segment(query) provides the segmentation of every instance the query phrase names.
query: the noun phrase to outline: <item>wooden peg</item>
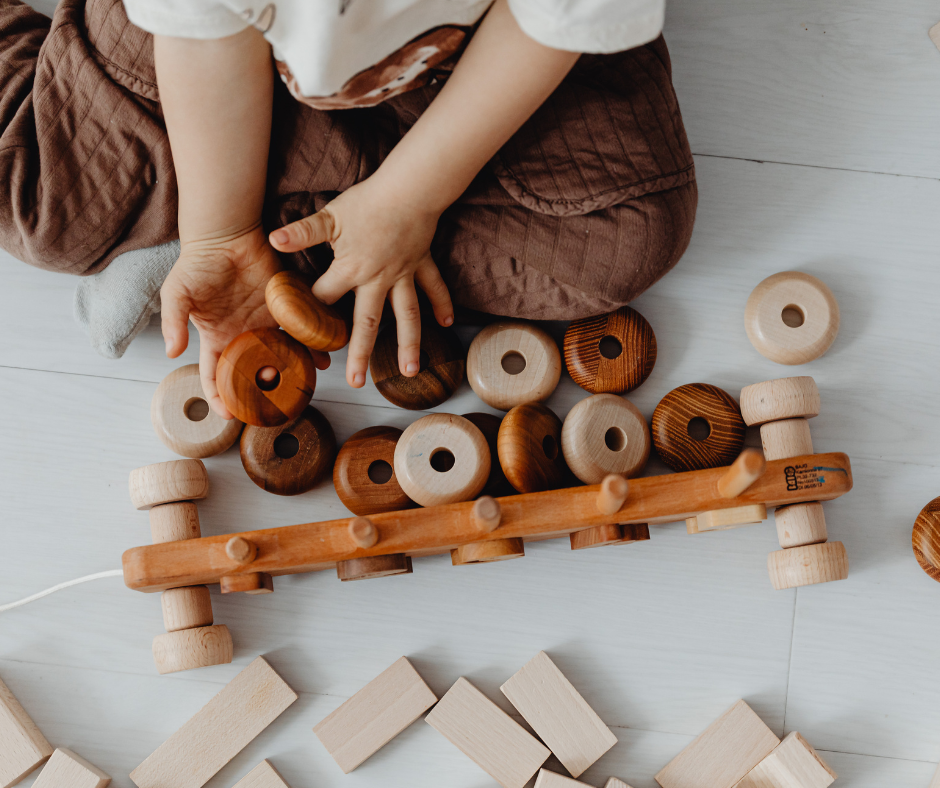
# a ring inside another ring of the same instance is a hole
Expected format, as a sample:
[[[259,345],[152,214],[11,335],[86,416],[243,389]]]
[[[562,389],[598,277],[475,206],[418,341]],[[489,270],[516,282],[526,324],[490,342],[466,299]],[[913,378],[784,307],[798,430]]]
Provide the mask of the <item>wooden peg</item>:
[[[572,378],[579,386],[593,393],[607,392],[621,394],[635,389],[649,377],[657,359],[657,342],[651,326],[641,314],[627,305],[609,314],[576,320],[570,323],[564,338],[565,363]]]
[[[344,582],[366,579],[372,579],[403,574],[410,574],[414,571],[411,557],[404,554],[391,554],[387,555],[358,558],[337,562],[336,566],[338,578]]]
[[[379,540],[379,532],[375,525],[366,517],[358,516],[350,520],[348,529],[350,537],[355,545],[359,548],[368,549],[376,545]]]
[[[768,570],[773,587],[778,590],[846,579],[849,567],[846,551],[843,542],[819,543],[772,552],[768,556]]]
[[[253,562],[257,556],[258,549],[256,544],[240,536],[234,536],[227,541],[225,548],[226,555],[232,560],[239,564],[247,564]]]
[[[207,587],[202,585],[169,589],[161,593],[161,604],[165,629],[169,632],[213,625],[213,615],[210,595]]]
[[[65,748],[57,748],[34,782],[32,788],[107,788],[111,782],[110,776],[77,754]]]
[[[798,732],[794,731],[785,737],[781,743],[746,775],[734,788],[827,788],[837,779],[837,775],[825,762],[808,742]]]
[[[262,572],[250,572],[239,574],[220,577],[221,594],[238,593],[244,593],[250,595],[259,595],[273,592],[273,578],[270,574]]]
[[[614,514],[623,506],[629,494],[629,482],[622,476],[614,474],[604,477],[597,494],[596,503],[597,510],[606,515]]]
[[[572,551],[616,544],[628,544],[640,541],[646,541],[650,539],[649,524],[639,524],[607,525],[594,527],[571,533],[569,538]]]
[[[154,661],[160,674],[190,670],[197,668],[230,663],[233,657],[233,646],[230,632],[225,625],[214,625],[170,632],[156,636],[152,646]]]
[[[762,452],[755,449],[745,449],[732,464],[718,483],[718,491],[723,498],[734,498],[740,495],[752,485],[756,480],[762,476],[766,468],[766,461]]]
[[[415,504],[404,492],[394,472],[394,452],[402,431],[394,427],[376,426],[361,430],[350,437],[339,451],[333,469],[333,483],[338,496],[345,506],[356,515],[369,515],[412,508]]]
[[[752,292],[748,299],[745,310],[745,326],[748,337],[755,349],[767,358],[781,364],[793,365],[806,363],[820,357],[828,350],[838,333],[840,321],[839,307],[830,289],[816,277],[798,271],[788,271],[775,274],[762,281]]]
[[[801,418],[764,423],[760,428],[761,439],[765,457],[768,461],[813,454],[813,445],[808,420]]]
[[[200,538],[201,534],[197,507],[194,503],[186,501],[153,506],[149,511],[152,542],[156,544],[175,541]]]
[[[243,778],[232,787],[234,788],[290,788],[290,787],[268,760],[264,760],[253,769]]]
[[[183,501],[191,501],[204,498],[208,495],[209,481],[205,466],[200,459],[187,459],[166,462],[145,466],[131,471],[129,479],[130,496],[133,504],[138,510],[146,510],[158,505]]]
[[[563,485],[567,474],[567,468],[561,448],[562,421],[551,410],[541,403],[531,402],[516,406],[504,417],[498,435],[498,459],[508,480],[517,491],[525,493],[555,489]]]
[[[827,531],[826,522],[822,506],[819,502],[810,502],[781,507],[775,509],[775,519],[778,538],[781,547],[790,548],[813,544],[827,542]]]
[[[474,523],[481,531],[489,533],[497,529],[501,522],[502,514],[501,507],[498,501],[489,496],[483,496],[475,501],[471,514]]]
[[[311,287],[300,274],[292,271],[283,271],[274,275],[268,282],[265,289],[265,302],[272,316],[283,329],[295,339],[313,350],[332,352],[340,349],[348,343],[350,335],[350,325],[334,307],[324,304],[312,294]]]
[[[820,413],[820,397],[817,385],[811,376],[799,376],[761,382],[747,386],[741,390],[740,400],[742,416],[748,426],[758,426],[771,421],[798,418],[813,418]]]
[[[752,504],[752,505],[707,511],[686,520],[687,532],[691,534],[710,531],[725,530],[762,522],[767,519],[767,510],[765,504]]]
[[[524,557],[524,544],[522,538],[507,538],[470,543],[459,547],[451,551],[452,565],[456,566],[463,565],[501,561],[517,558]]]
[[[518,405],[546,400],[558,385],[561,371],[561,355],[555,342],[545,331],[533,324],[517,320],[501,320],[487,326],[478,333],[471,343],[467,360],[468,380],[472,389],[487,405],[502,410],[509,410]]]
[[[0,788],[10,788],[18,783],[47,760],[53,752],[52,747],[6,685],[0,680]]]

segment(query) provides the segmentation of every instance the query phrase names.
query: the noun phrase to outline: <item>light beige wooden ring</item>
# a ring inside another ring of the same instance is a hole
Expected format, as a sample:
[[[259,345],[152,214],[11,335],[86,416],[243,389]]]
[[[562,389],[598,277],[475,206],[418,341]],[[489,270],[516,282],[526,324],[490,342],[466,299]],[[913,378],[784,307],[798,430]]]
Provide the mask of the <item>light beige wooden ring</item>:
[[[209,407],[200,381],[198,364],[190,364],[174,370],[157,387],[151,403],[151,420],[158,438],[169,448],[176,453],[188,458],[204,458],[217,455],[231,447],[238,438],[244,425],[236,419],[224,420]]]
[[[488,444],[481,431],[466,418],[449,414],[434,413],[417,420],[404,431],[395,448],[394,459],[395,474],[404,493],[421,506],[432,506],[469,500],[476,497],[486,484],[490,471],[491,458]]]
[[[747,301],[745,312],[745,328],[752,345],[764,356],[777,363],[791,365],[807,363],[821,356],[828,350],[838,333],[840,318],[838,305],[830,289],[818,279],[802,272],[788,271],[775,274],[762,281],[752,292]]]
[[[201,532],[197,505],[188,501],[183,501],[153,506],[149,511],[151,534],[153,544],[200,538]]]
[[[161,593],[161,604],[165,629],[169,632],[207,626],[214,624],[211,600],[208,588],[202,585],[169,589]]]
[[[827,530],[825,517],[822,505],[818,502],[811,502],[779,507],[775,510],[775,520],[779,543],[782,548],[791,548],[827,542]]]
[[[524,557],[524,544],[522,538],[506,538],[466,544],[451,551],[452,565],[456,566],[461,565],[501,561]]]
[[[609,474],[617,474],[629,477],[637,476],[644,468],[649,458],[651,443],[649,428],[642,414],[632,403],[618,395],[603,392],[581,400],[572,408],[565,420],[561,434],[561,444],[565,460],[572,472],[585,484],[598,484]]]
[[[778,590],[846,579],[848,575],[848,559],[844,545],[840,542],[823,543],[791,548],[773,552],[768,555],[768,570],[773,587]]]
[[[806,455],[814,453],[810,429],[806,419],[799,418],[765,423],[760,428],[761,439],[766,461],[770,461]]]
[[[473,391],[485,402],[492,407],[506,411],[518,405],[547,399],[558,385],[561,371],[561,355],[557,345],[550,335],[533,324],[520,321],[506,320],[491,324],[479,332],[470,345],[467,361],[467,377]]]
[[[753,384],[742,388],[740,402],[742,416],[748,426],[757,426],[772,421],[796,418],[812,418],[820,413],[820,397],[818,388],[813,378],[808,376],[800,376],[771,380]]]
[[[164,633],[155,637],[153,643],[153,657],[160,674],[183,671],[197,668],[230,663],[233,657],[233,645],[230,632],[224,624]]]
[[[129,479],[129,488],[131,501],[137,510],[145,510],[157,505],[181,501],[191,501],[205,498],[208,494],[209,481],[206,468],[200,459],[185,459],[149,465],[131,471]]]

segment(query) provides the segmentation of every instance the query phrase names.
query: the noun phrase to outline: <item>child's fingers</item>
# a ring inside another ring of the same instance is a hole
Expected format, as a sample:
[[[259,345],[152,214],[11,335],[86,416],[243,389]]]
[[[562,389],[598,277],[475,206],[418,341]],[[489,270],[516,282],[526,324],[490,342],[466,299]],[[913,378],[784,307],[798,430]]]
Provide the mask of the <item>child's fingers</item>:
[[[365,374],[369,365],[369,358],[373,349],[384,305],[386,293],[382,286],[373,284],[357,288],[353,319],[353,328],[348,350],[347,371],[347,382],[354,388],[362,387],[365,382]]]
[[[161,328],[165,343],[167,357],[176,358],[184,352],[188,345],[188,321],[191,304],[188,298],[180,294],[171,286],[165,284],[161,289]]]
[[[316,350],[312,350],[310,351],[317,369],[322,371],[328,369],[331,364],[331,358],[329,354],[325,352]]]
[[[421,335],[420,308],[413,280],[409,277],[403,277],[396,282],[389,294],[397,325],[398,351],[398,361],[401,373],[408,377],[416,376],[420,367],[420,343]]]
[[[321,243],[332,241],[335,227],[334,218],[327,208],[316,213],[271,232],[269,238],[271,245],[278,251],[287,253],[299,251]]]
[[[448,289],[437,267],[429,255],[422,262],[415,271],[415,279],[427,295],[429,299],[436,318],[439,324],[443,326],[451,326],[454,321],[454,311]]]
[[[312,292],[315,297],[325,304],[333,304],[354,287],[345,277],[340,266],[334,261],[324,274],[318,278],[312,287]]]
[[[213,349],[208,341],[204,341],[204,337],[200,337],[200,356],[199,363],[201,384],[209,406],[224,419],[230,419],[234,417],[224,405],[219,395],[216,380],[216,369],[221,352]]]

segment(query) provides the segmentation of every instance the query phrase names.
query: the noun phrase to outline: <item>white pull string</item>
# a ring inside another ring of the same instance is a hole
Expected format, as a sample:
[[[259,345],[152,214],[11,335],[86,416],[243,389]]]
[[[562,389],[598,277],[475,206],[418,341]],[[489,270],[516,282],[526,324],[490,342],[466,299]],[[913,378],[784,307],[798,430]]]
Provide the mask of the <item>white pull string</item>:
[[[20,600],[2,605],[0,605],[0,613],[25,605],[49,595],[72,586],[91,581],[110,577],[123,576],[123,569],[117,569],[100,572],[64,582],[42,591]]]

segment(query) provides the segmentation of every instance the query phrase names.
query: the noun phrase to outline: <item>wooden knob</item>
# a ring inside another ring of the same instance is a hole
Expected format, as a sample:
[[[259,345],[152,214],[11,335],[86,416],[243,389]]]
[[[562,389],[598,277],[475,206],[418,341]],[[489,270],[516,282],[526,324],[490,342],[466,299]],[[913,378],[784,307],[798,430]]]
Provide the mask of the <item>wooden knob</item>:
[[[153,506],[149,512],[152,541],[154,544],[200,538],[201,532],[197,506],[193,503],[186,501]]]
[[[467,361],[468,380],[473,391],[487,404],[497,409],[506,410],[527,402],[539,402],[548,398],[558,385],[561,369],[561,356],[555,341],[543,330],[532,324],[521,321],[503,320],[488,325],[477,334],[470,345]]]
[[[564,485],[567,469],[561,448],[562,421],[542,403],[526,403],[515,407],[504,417],[498,436],[498,457],[507,479],[517,491],[525,493],[555,489]]]
[[[822,543],[772,552],[768,556],[768,570],[773,587],[778,590],[846,579],[848,575],[848,559],[844,545],[840,542]]]
[[[564,338],[565,362],[572,379],[580,386],[590,392],[622,394],[635,389],[649,377],[657,359],[657,344],[653,330],[645,318],[629,306],[625,306],[609,314],[571,321]]]
[[[322,413],[312,406],[307,406],[298,417],[278,427],[265,427],[247,426],[242,435],[240,445],[240,456],[245,471],[255,484],[268,492],[283,496],[297,495],[311,490],[331,470],[337,451],[336,439],[332,427]]]
[[[351,539],[356,546],[363,549],[368,549],[376,545],[379,540],[379,532],[375,525],[366,517],[358,516],[350,520],[348,528],[349,534]]]
[[[158,505],[182,501],[190,501],[204,498],[208,495],[209,485],[208,475],[203,463],[198,458],[165,462],[146,466],[131,471],[129,479],[129,490],[132,503],[139,510],[146,510]]]
[[[451,551],[452,565],[456,566],[461,565],[501,561],[524,557],[524,544],[522,538],[507,538],[478,542],[462,545],[456,549]]]
[[[752,345],[764,356],[777,363],[791,365],[807,363],[823,355],[830,347],[838,332],[840,321],[839,307],[830,289],[816,277],[800,272],[788,271],[775,274],[762,281],[752,292],[748,299],[745,310],[745,328]]]
[[[482,496],[476,500],[471,512],[471,517],[475,525],[483,532],[491,532],[497,529],[501,523],[502,515],[501,507],[498,501],[489,496]]]
[[[627,544],[640,541],[648,541],[650,537],[648,524],[627,524],[621,525],[616,524],[612,525],[604,525],[572,532],[569,537],[571,549],[578,550],[617,544]]]
[[[261,572],[249,572],[241,574],[224,576],[220,579],[221,594],[240,593],[245,593],[249,595],[260,595],[274,592],[272,575]]]
[[[164,674],[223,664],[231,663],[233,656],[233,645],[230,632],[225,625],[216,625],[169,632],[156,636],[153,642],[153,657],[159,673]]]
[[[481,432],[470,421],[458,416],[440,413],[429,415],[417,420],[404,431],[396,446],[394,458],[395,473],[402,488],[409,497],[424,507],[470,500],[478,495],[488,479],[491,459],[486,441]]]
[[[739,496],[753,484],[756,480],[762,476],[766,468],[766,462],[763,454],[755,449],[744,449],[718,483],[718,490],[720,495],[725,498],[733,498]]]
[[[486,440],[490,450],[491,460],[491,470],[485,486],[481,492],[495,498],[517,494],[515,490],[506,478],[498,459],[498,434],[502,421],[501,417],[489,413],[475,412],[463,416],[480,430]]]
[[[585,484],[598,484],[609,474],[619,474],[626,477],[636,476],[642,471],[648,460],[651,444],[649,429],[643,416],[632,403],[615,394],[597,394],[577,402],[566,418],[561,432],[561,443],[565,461],[574,474]]]
[[[826,542],[828,537],[825,517],[822,505],[818,502],[810,502],[776,508],[775,519],[779,543],[782,548],[790,548]]]
[[[240,536],[236,536],[229,539],[225,547],[226,555],[232,560],[239,564],[245,564],[253,562],[257,556],[258,549],[256,544]]]
[[[912,545],[914,554],[918,563],[925,573],[940,583],[940,497],[932,500],[924,507],[915,520],[912,533]]]
[[[596,507],[602,514],[611,515],[620,510],[629,495],[629,483],[623,476],[612,474],[605,477],[602,482],[596,500]]]
[[[271,315],[286,332],[309,348],[326,352],[338,351],[348,343],[350,335],[350,325],[335,308],[322,303],[312,294],[311,287],[300,274],[292,271],[282,271],[272,277],[265,288],[265,300]]]
[[[652,439],[659,456],[667,466],[678,472],[706,469],[730,464],[742,450],[746,428],[737,404],[727,392],[710,384],[694,383],[678,387],[666,395],[657,406],[652,416]]]
[[[394,427],[378,426],[366,428],[352,435],[339,451],[333,469],[333,484],[339,498],[350,511],[358,515],[368,515],[411,508],[414,504],[402,489],[394,472],[394,452],[402,431]]]
[[[388,555],[360,558],[337,562],[337,576],[343,582],[384,577],[403,574],[411,574],[413,570],[412,559],[404,554],[392,554]]]
[[[232,340],[222,353],[217,366],[217,382],[220,396],[227,409],[246,424],[263,427],[279,426],[299,416],[312,397],[316,383],[316,370],[312,357],[306,347],[283,331],[271,327],[244,332]],[[264,381],[262,371],[271,366],[277,371],[273,381]]]
[[[820,413],[820,397],[817,385],[812,377],[802,376],[771,380],[750,385],[742,389],[740,399],[742,416],[748,426],[757,426],[771,421],[795,418],[812,418]]]
[[[761,439],[766,460],[770,461],[805,455],[814,454],[812,439],[809,425],[806,419],[800,418],[765,423],[760,428]]]
[[[211,599],[208,588],[204,585],[169,589],[161,593],[161,604],[165,629],[170,632],[212,625],[213,617]]]
[[[397,326],[393,323],[385,328],[378,336],[370,360],[371,377],[378,391],[389,401],[399,407],[411,410],[424,410],[438,406],[448,399],[457,389],[463,380],[465,371],[465,355],[459,339],[453,329],[442,327],[430,320],[421,320],[421,363],[418,374],[412,377],[406,377],[399,372]]]

